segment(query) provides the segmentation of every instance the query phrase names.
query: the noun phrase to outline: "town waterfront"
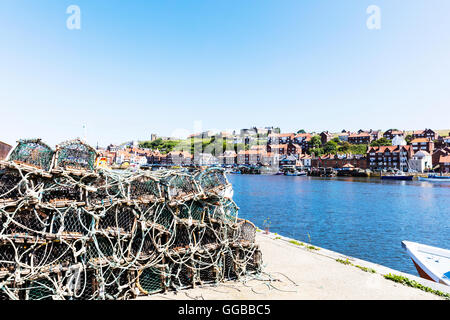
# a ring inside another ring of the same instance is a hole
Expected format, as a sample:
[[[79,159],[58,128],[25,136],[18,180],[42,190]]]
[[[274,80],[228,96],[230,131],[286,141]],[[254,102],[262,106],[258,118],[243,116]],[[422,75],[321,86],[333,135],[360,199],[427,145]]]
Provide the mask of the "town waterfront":
[[[450,248],[450,184],[413,181],[384,181],[374,178],[332,178],[294,177],[263,175],[228,175],[229,181],[233,184],[235,201],[240,208],[239,217],[250,220],[263,230],[265,225],[264,221],[270,217],[270,231],[344,254],[376,263],[411,274],[418,275],[409,257],[401,246],[402,239],[444,248]]]

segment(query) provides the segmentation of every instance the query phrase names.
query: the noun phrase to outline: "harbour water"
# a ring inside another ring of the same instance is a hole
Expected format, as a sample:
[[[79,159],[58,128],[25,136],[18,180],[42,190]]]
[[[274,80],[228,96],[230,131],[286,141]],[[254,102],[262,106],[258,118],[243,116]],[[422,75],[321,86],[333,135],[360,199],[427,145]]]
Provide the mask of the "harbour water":
[[[239,217],[250,220],[263,230],[266,218],[270,220],[270,231],[314,245],[412,274],[418,275],[412,262],[401,246],[402,239],[450,249],[450,183],[411,181],[383,181],[373,178],[330,178],[296,177],[261,175],[228,175],[229,181],[233,184],[235,201],[240,208]]]

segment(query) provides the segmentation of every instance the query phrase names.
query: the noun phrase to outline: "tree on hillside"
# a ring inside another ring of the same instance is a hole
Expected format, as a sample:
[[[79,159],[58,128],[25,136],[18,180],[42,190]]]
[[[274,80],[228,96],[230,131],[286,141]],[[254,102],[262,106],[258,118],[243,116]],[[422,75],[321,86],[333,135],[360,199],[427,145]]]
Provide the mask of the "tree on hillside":
[[[316,135],[317,136],[313,136],[310,141],[312,149],[313,148],[318,148],[320,147],[322,143],[321,144],[321,140],[320,136]]]
[[[384,146],[390,146],[392,145],[392,141],[389,139],[382,137],[384,138],[381,138],[372,142],[372,143],[369,145],[373,147]]]
[[[298,129],[297,134],[304,134],[307,132],[303,129],[299,130]]]
[[[412,135],[410,134],[409,134],[405,137],[405,140],[409,145],[413,139]]]
[[[338,149],[338,143],[335,141],[332,140],[328,142],[323,146],[323,149],[324,153],[328,154],[330,153],[335,155]]]

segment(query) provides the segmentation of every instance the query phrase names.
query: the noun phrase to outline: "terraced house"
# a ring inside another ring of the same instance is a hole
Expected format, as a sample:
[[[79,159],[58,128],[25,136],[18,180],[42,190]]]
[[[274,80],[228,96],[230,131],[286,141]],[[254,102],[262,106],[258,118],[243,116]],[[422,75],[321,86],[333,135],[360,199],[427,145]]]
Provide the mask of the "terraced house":
[[[390,129],[385,132],[384,131],[383,137],[387,139],[392,140],[397,136],[401,136],[404,137],[405,135],[404,131],[397,130],[393,129]]]
[[[431,129],[426,129],[424,130],[420,130],[414,131],[412,135],[413,139],[425,138],[429,138],[432,141],[437,140],[439,136],[439,134],[433,130]]]
[[[370,144],[373,140],[373,139],[372,135],[368,132],[360,132],[362,133],[350,134],[348,137],[348,142],[351,144]]]
[[[391,146],[369,147],[368,152],[367,150],[368,165],[371,170],[376,170],[399,169],[407,172],[408,165],[408,161],[412,158],[413,153],[414,153],[411,145],[400,145],[398,146]]]

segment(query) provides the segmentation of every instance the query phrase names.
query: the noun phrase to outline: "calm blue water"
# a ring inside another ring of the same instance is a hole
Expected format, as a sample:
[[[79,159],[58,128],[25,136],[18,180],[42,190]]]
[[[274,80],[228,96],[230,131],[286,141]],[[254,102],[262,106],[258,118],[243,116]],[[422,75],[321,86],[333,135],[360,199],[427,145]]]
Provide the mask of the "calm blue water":
[[[228,175],[229,181],[233,184],[235,201],[240,208],[239,217],[250,220],[262,229],[264,220],[269,217],[271,222],[270,231],[309,243],[308,233],[312,244],[341,253],[383,265],[412,274],[417,273],[409,257],[401,246],[402,239],[450,249],[450,183],[436,183],[413,181],[383,181],[373,178],[328,178],[272,176],[260,175]]]

